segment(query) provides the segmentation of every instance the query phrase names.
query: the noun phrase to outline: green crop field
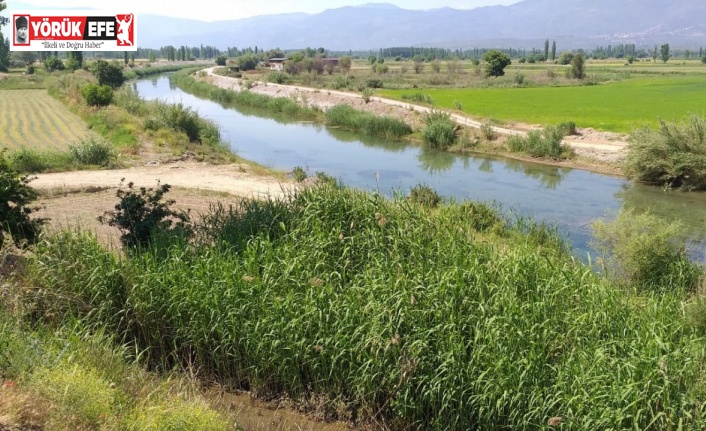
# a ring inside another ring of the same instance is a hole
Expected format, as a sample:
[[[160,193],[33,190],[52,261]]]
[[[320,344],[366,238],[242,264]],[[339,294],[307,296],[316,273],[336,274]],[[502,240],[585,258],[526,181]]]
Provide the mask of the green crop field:
[[[66,148],[68,144],[79,140],[87,134],[88,129],[80,118],[71,112],[63,105],[48,95],[46,90],[0,90],[0,144],[0,148],[7,148],[12,151],[23,147],[37,150],[62,149]]]
[[[436,107],[454,109],[454,101],[461,101],[464,112],[475,117],[540,124],[552,124],[565,121],[575,121],[579,127],[591,127],[601,130],[620,132],[629,132],[638,127],[657,124],[660,117],[666,120],[679,120],[691,113],[704,115],[706,110],[706,76],[665,76],[661,75],[593,86],[509,88],[420,89],[408,90],[380,90],[379,95],[401,100],[402,96],[420,93],[431,96]]]

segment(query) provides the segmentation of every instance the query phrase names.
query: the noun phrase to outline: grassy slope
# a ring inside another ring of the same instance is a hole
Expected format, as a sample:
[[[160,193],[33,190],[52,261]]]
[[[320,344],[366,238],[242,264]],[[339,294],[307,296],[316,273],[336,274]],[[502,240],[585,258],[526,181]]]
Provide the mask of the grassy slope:
[[[75,297],[95,309],[88,321],[126,335],[126,341],[139,343],[153,364],[192,363],[204,372],[263,394],[321,398],[362,420],[372,417],[389,422],[393,429],[545,429],[549,417],[562,416],[565,429],[675,429],[703,429],[705,425],[703,400],[703,340],[684,318],[683,307],[689,296],[680,291],[638,297],[634,292],[618,290],[557,250],[541,228],[528,237],[504,228],[487,208],[466,203],[429,212],[402,201],[392,202],[372,195],[326,187],[302,193],[291,204],[246,202],[232,214],[215,217],[203,246],[185,244],[177,240],[121,260],[88,237],[68,234],[49,240],[38,250],[33,282],[61,296]],[[66,315],[71,304],[45,303],[58,316]]]
[[[69,144],[85,137],[88,131],[85,125],[79,117],[71,112],[61,103],[49,96],[46,90],[0,90],[0,117],[0,142],[3,147],[14,150],[24,147],[36,150],[66,149]]]
[[[462,102],[464,112],[480,117],[540,124],[551,124],[573,120],[578,126],[618,132],[628,132],[637,127],[656,124],[659,117],[669,120],[682,118],[689,113],[703,113],[706,105],[706,81],[699,77],[669,76],[639,79],[593,86],[514,88],[390,90],[379,91],[381,95],[399,99],[404,94],[422,93],[430,95],[438,106],[445,108],[454,108],[454,100]]]

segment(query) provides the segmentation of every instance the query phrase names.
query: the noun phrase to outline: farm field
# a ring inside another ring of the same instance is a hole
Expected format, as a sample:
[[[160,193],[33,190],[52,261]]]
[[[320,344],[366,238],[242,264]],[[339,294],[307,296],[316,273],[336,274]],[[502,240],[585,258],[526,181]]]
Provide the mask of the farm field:
[[[380,90],[377,95],[398,99],[405,95],[420,93],[431,96],[435,106],[453,109],[456,101],[461,102],[464,112],[473,116],[504,121],[517,121],[536,124],[551,124],[567,121],[575,121],[578,126],[616,132],[630,132],[635,128],[647,125],[655,126],[661,118],[671,121],[681,119],[691,113],[704,114],[706,103],[706,78],[694,76],[657,76],[648,78],[638,78],[620,82],[589,86],[508,88],[421,89],[408,90]]]
[[[6,148],[12,151],[24,147],[36,150],[64,149],[71,143],[83,138],[88,132],[86,125],[79,117],[69,111],[64,105],[47,94],[46,90],[33,89],[29,90],[0,90],[0,118],[0,148]]]

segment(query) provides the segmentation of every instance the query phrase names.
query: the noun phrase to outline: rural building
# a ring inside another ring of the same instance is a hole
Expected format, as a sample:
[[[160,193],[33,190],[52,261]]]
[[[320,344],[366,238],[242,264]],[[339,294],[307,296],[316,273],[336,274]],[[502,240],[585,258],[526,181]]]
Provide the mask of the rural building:
[[[270,59],[269,60],[269,65],[271,70],[282,71],[284,70],[284,62],[287,60],[284,58],[272,58]]]

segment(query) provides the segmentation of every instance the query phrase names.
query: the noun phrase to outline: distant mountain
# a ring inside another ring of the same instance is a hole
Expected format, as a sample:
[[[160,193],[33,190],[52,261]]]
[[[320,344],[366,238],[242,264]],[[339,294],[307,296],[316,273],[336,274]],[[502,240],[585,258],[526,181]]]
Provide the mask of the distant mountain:
[[[333,50],[364,50],[398,46],[430,46],[454,48],[503,47],[529,48],[542,46],[545,39],[556,40],[560,49],[627,43],[647,47],[667,42],[678,48],[697,48],[706,45],[706,0],[525,0],[509,6],[491,6],[465,10],[443,8],[424,11],[406,10],[390,4],[374,3],[359,6],[330,9],[318,14],[297,13],[261,16],[238,20],[207,22],[150,15],[138,15],[138,44],[143,47],[158,47],[166,45],[214,45],[220,48],[254,46],[286,49],[321,46]],[[214,9],[214,19],[219,14]]]

